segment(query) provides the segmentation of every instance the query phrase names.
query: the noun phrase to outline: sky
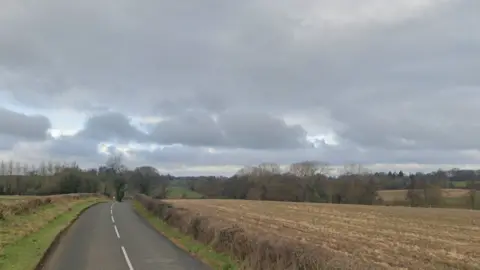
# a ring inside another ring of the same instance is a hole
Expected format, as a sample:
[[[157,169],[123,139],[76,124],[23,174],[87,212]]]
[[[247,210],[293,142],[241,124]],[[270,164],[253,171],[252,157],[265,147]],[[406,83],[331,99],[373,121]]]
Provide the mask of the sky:
[[[307,160],[316,160],[336,165],[358,163],[375,170],[427,171],[442,168],[480,167],[480,123],[476,118],[480,113],[480,32],[476,30],[480,24],[480,1],[462,0],[282,0],[206,1],[126,0],[43,1],[15,0],[0,0],[0,159],[38,164],[42,161],[75,161],[83,167],[97,166],[105,162],[109,154],[122,153],[126,166],[150,165],[175,175],[231,175],[241,167],[267,162],[286,164]]]

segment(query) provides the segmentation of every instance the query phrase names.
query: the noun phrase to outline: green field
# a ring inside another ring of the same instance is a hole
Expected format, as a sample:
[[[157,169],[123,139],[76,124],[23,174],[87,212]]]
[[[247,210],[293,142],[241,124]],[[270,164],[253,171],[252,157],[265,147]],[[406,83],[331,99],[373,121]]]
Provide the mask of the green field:
[[[451,181],[450,183],[456,188],[466,188],[468,183],[466,182],[468,181]]]
[[[465,189],[442,189],[443,201],[443,207],[458,208],[470,208],[469,200],[470,200],[469,194],[469,190]],[[407,205],[408,203],[406,199],[407,190],[403,189],[404,190],[382,190],[378,191],[379,196],[387,203],[395,203],[395,205]],[[480,209],[480,191],[477,191],[475,207],[474,209]]]
[[[187,199],[198,199],[203,198],[203,195],[196,192],[183,187],[177,186],[171,186],[167,188],[167,198],[170,199],[178,199],[182,198]]]

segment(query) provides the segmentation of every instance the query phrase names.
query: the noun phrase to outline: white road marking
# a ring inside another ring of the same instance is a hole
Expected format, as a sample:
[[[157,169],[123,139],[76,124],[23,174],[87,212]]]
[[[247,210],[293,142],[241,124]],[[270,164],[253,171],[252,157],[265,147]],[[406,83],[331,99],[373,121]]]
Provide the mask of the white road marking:
[[[129,268],[129,270],[134,270],[134,269],[126,251],[124,247],[125,246],[121,246],[122,251],[127,264]],[[121,239],[120,238],[120,235],[117,227],[115,224],[113,225],[117,238]],[[110,208],[112,222],[115,223],[115,221],[113,215],[113,207],[115,203],[114,202],[111,206],[111,210]]]
[[[129,258],[127,253],[124,247],[125,246],[121,246],[122,251],[126,261],[129,268],[129,270],[134,270],[134,269]]]
[[[114,225],[114,229],[116,233],[118,239],[119,238],[120,238],[119,232],[116,225]]]

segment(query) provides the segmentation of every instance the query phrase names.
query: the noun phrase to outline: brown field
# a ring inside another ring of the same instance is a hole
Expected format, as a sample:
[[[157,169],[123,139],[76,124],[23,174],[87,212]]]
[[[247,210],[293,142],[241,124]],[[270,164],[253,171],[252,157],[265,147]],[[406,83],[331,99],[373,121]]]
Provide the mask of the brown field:
[[[282,241],[288,246],[297,243],[307,246],[313,246],[318,254],[317,260],[325,260],[318,269],[331,269],[335,265],[341,269],[480,269],[480,211],[426,208],[320,204],[233,200],[167,200],[163,202],[173,205],[178,210],[176,219],[187,217],[191,212],[204,217],[212,224],[236,224],[251,236],[255,235],[262,239],[270,239],[275,242]],[[181,223],[177,221],[167,220],[172,225]],[[266,265],[261,268],[252,267],[252,269],[266,269]],[[155,201],[156,205],[162,205],[161,201]]]
[[[407,190],[403,189],[405,190],[382,190],[378,191],[378,195],[385,201],[389,202],[394,201],[400,201],[405,200],[405,197],[407,193]],[[443,196],[447,198],[456,198],[463,197],[468,195],[469,190],[465,189],[443,189]]]

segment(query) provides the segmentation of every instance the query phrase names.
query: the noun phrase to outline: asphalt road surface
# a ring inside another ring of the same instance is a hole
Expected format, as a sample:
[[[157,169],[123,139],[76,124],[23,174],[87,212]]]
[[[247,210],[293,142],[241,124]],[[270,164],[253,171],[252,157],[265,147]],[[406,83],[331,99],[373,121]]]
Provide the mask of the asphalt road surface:
[[[71,227],[61,240],[59,244],[48,258],[43,269],[48,270],[185,270],[206,270],[210,268],[180,249],[156,231],[142,218],[135,213],[129,202],[115,203],[111,202],[97,205],[85,211]]]

